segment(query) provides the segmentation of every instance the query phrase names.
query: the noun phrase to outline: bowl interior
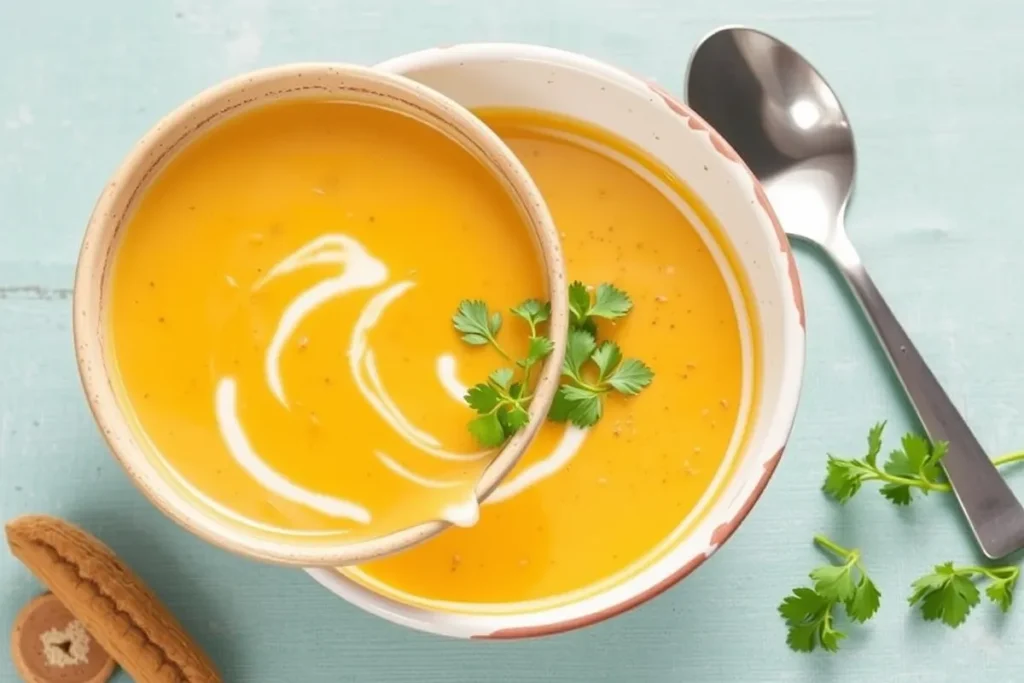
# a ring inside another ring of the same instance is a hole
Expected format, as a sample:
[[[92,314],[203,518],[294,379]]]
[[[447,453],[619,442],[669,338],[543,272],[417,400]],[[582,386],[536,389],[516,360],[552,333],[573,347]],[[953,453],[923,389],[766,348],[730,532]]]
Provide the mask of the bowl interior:
[[[698,566],[728,538],[753,505],[778,462],[794,417],[803,366],[803,306],[796,272],[788,244],[758,184],[728,145],[697,116],[656,86],[607,65],[574,54],[534,46],[489,44],[457,46],[415,53],[386,62],[380,67],[407,76],[442,92],[469,108],[520,108],[553,113],[603,128],[643,151],[691,191],[692,222],[706,233],[716,235],[745,289],[749,328],[754,336],[749,416],[732,465],[723,465],[720,486],[701,521],[676,539],[647,568],[598,594],[554,608],[518,614],[443,613],[403,604],[379,595],[341,574],[319,571],[313,575],[338,594],[375,613],[413,627],[461,637],[521,637],[556,632],[591,623],[628,609],[670,586]]]
[[[518,160],[490,130],[455,102],[413,81],[361,67],[319,64],[303,64],[264,70],[229,81],[204,92],[159,122],[135,147],[109,182],[90,219],[80,256],[75,285],[74,328],[78,364],[91,409],[115,455],[146,496],[174,520],[205,539],[233,551],[268,562],[306,566],[334,566],[359,562],[399,550],[443,530],[448,523],[433,521],[381,537],[349,542],[342,533],[322,532],[307,533],[250,524],[193,486],[163,462],[133,417],[120,387],[104,320],[104,299],[119,234],[142,192],[173,155],[217,123],[248,109],[287,99],[321,98],[360,103],[401,112],[438,130],[461,145],[501,182],[530,229],[547,277],[552,310],[549,333],[556,344],[539,377],[529,425],[510,439],[486,469],[477,488],[478,497],[485,497],[515,465],[550,406],[558,381],[568,322],[564,266],[557,234],[541,195]]]

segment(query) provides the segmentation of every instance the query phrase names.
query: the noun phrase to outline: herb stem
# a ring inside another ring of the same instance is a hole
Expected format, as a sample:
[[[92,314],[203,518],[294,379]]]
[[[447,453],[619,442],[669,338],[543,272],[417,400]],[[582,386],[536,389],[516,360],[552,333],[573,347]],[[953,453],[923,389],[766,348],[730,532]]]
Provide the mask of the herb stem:
[[[930,491],[948,492],[952,492],[951,486],[946,483],[932,481],[923,477],[920,479],[913,479],[890,474],[882,470],[876,468],[877,474],[869,479],[874,480],[883,481],[887,483],[901,484]]]
[[[609,391],[608,387],[594,385],[574,376],[570,378],[581,388],[586,389],[596,394],[608,393]]]
[[[987,567],[974,565],[972,566],[959,567],[959,571],[963,573],[969,573],[973,575],[981,575],[993,580],[1004,581],[1011,579],[1015,579],[1020,574],[1020,570],[1017,566]]]
[[[816,534],[813,539],[815,544],[841,558],[845,561],[849,559],[856,551],[847,549],[837,544],[822,534]]]
[[[917,479],[912,479],[890,474],[876,467],[876,474],[868,479],[890,483],[901,484],[930,491],[950,493],[954,490],[949,483],[935,482],[925,478]],[[992,460],[994,466],[999,467],[1016,462],[1024,461],[1024,451],[1016,451],[997,457]]]
[[[497,341],[497,340],[492,337],[489,340],[492,345],[498,352],[506,361],[512,361],[511,357],[501,346]]]
[[[997,467],[1024,460],[1024,451],[1016,451],[993,459],[993,464]]]

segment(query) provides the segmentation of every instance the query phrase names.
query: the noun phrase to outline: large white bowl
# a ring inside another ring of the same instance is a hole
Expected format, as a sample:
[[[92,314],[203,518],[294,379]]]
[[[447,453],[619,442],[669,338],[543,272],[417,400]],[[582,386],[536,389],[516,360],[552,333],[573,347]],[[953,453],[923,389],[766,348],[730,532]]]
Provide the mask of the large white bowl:
[[[622,612],[661,593],[697,568],[729,538],[756,502],[779,462],[795,416],[804,363],[804,309],[798,276],[788,242],[758,182],[730,146],[697,115],[658,86],[598,61],[551,48],[508,44],[471,44],[426,50],[387,61],[378,68],[407,76],[443,93],[466,107],[517,107],[556,113],[599,126],[638,146],[679,178],[704,204],[742,272],[729,274],[747,282],[752,314],[736,311],[753,344],[747,339],[749,402],[745,438],[737,438],[732,468],[724,465],[719,477],[720,492],[701,521],[677,539],[666,554],[643,570],[597,594],[550,609],[511,614],[441,612],[405,604],[378,594],[338,572],[321,568],[309,572],[333,592],[366,610],[400,624],[435,633],[464,638],[516,638],[556,633],[591,624]],[[723,253],[697,214],[690,216],[714,253]]]

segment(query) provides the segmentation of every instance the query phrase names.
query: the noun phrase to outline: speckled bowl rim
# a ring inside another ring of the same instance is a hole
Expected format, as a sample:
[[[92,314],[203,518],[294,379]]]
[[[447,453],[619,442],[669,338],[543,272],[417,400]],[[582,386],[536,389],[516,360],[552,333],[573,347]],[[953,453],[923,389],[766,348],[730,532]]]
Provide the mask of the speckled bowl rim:
[[[803,375],[806,342],[804,301],[798,273],[789,242],[759,182],[730,145],[694,111],[657,84],[595,59],[567,51],[537,45],[508,43],[470,43],[433,48],[396,57],[376,66],[397,73],[408,73],[426,65],[458,65],[462,59],[522,60],[556,65],[597,75],[628,90],[649,92],[652,106],[663,107],[679,117],[680,124],[706,136],[723,164],[736,168],[738,176],[749,180],[751,197],[763,212],[762,228],[774,238],[785,261],[788,282],[781,292],[783,301],[788,294],[793,304],[784,308],[785,329],[795,331],[784,340],[784,359],[771,359],[784,363],[783,400],[772,406],[773,444],[767,447],[760,477],[751,480],[742,497],[730,503],[731,516],[720,520],[712,531],[710,547],[672,568],[668,575],[615,603],[594,611],[582,608],[591,599],[527,613],[503,614],[479,614],[438,611],[382,595],[334,570],[319,568],[307,570],[316,581],[341,597],[367,611],[404,626],[446,636],[477,639],[521,639],[557,634],[596,624],[645,603],[681,581],[714,554],[733,534],[759,499],[779,463],[795,419]],[[667,562],[667,557],[653,563],[653,567]]]
[[[73,302],[73,328],[77,365],[90,409],[110,448],[133,482],[157,508],[190,532],[229,551],[265,562],[297,566],[337,566],[355,563],[397,552],[445,530],[451,524],[435,520],[380,537],[348,542],[273,537],[227,521],[174,486],[137,441],[113,389],[106,349],[106,324],[103,310],[108,266],[113,260],[115,237],[130,215],[134,199],[171,156],[212,125],[245,108],[286,99],[323,96],[338,100],[385,102],[441,130],[488,163],[521,210],[538,244],[546,275],[552,310],[549,331],[555,347],[544,365],[530,409],[530,423],[507,442],[483,474],[477,488],[478,499],[484,500],[511,470],[534,437],[549,408],[558,385],[568,326],[568,310],[565,266],[557,230],[539,190],[517,157],[493,132],[461,105],[436,91],[404,77],[361,66],[331,63],[299,63],[259,70],[235,77],[205,90],[164,117],[137,142],[106,185],[88,222],[76,269]]]

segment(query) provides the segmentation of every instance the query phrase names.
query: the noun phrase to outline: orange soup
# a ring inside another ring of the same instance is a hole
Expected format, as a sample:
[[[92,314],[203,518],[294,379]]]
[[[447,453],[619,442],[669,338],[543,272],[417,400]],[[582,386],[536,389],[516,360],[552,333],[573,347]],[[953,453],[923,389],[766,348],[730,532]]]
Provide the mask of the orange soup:
[[[178,154],[151,183],[119,238],[109,289],[109,319],[122,401],[157,459],[193,494],[242,524],[288,531],[345,531],[361,539],[439,517],[471,523],[476,506],[472,490],[491,453],[481,451],[467,432],[468,407],[451,397],[455,374],[482,378],[495,368],[488,353],[459,344],[450,319],[462,298],[485,295],[499,311],[546,292],[537,252],[517,208],[496,179],[469,153],[442,134],[403,115],[363,105],[307,100],[256,109],[216,127]]]
[[[483,506],[480,522],[472,528],[453,529],[403,553],[344,571],[357,581],[408,603],[461,610],[519,610],[524,602],[545,606],[592,592],[646,565],[693,522],[722,479],[730,455],[740,444],[750,394],[753,356],[741,292],[723,251],[709,234],[686,217],[695,213],[685,200],[685,190],[638,154],[610,136],[575,123],[522,112],[494,111],[481,114],[523,160],[542,191],[561,232],[570,278],[590,283],[611,282],[631,295],[635,308],[621,323],[599,327],[599,337],[616,340],[626,354],[646,361],[656,373],[653,384],[636,397],[608,396],[603,418],[589,430],[548,422],[519,465]]]

